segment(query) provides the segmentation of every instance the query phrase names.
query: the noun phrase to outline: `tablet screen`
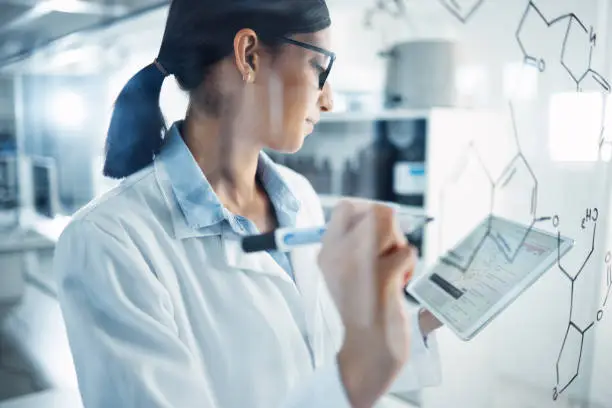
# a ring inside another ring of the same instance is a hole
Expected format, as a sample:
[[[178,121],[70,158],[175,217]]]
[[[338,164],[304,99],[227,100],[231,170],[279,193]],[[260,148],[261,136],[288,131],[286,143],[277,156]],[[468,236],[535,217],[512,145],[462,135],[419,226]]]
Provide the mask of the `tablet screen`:
[[[523,284],[533,281],[534,274],[540,275],[550,268],[556,259],[558,245],[563,243],[564,238],[539,231],[495,217],[491,217],[477,228],[464,240],[444,257],[422,279],[418,279],[410,291],[417,294],[420,299],[439,314],[458,331],[465,332],[478,323],[487,312]],[[514,252],[509,248],[517,248]]]

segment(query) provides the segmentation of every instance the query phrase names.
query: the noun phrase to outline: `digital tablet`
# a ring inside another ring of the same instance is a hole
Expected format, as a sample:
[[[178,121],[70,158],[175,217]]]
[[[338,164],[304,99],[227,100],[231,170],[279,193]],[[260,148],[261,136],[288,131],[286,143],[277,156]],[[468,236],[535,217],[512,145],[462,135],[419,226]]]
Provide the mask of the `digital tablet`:
[[[433,267],[414,279],[406,288],[406,292],[447,326],[462,340],[470,340],[492,321],[501,312],[567,253],[575,242],[571,239],[495,216],[490,216],[485,219],[465,238],[438,260]]]

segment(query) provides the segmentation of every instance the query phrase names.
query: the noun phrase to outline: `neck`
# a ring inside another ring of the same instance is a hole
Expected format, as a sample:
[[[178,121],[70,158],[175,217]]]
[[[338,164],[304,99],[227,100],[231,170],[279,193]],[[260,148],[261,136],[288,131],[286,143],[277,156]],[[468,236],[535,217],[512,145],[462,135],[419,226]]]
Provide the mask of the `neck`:
[[[242,130],[233,125],[234,121],[210,117],[190,109],[185,120],[182,131],[185,142],[205,176],[222,203],[226,206],[232,208],[242,208],[248,206],[256,197],[257,192],[256,175],[259,153],[262,148],[238,133]]]

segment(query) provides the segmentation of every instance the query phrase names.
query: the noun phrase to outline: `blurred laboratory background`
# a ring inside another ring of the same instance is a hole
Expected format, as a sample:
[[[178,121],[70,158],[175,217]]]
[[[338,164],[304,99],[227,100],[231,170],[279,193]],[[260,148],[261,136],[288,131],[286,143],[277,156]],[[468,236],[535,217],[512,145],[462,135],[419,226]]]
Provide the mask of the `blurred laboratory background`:
[[[577,242],[564,264],[555,266],[472,342],[463,342],[445,327],[438,332],[443,384],[414,393],[389,395],[385,407],[463,408],[612,407],[612,389],[606,385],[612,377],[612,321],[606,320],[605,307],[612,279],[606,277],[610,185],[608,164],[612,154],[607,98],[611,80],[612,0],[327,0],[333,19],[333,45],[338,57],[329,79],[334,90],[335,112],[326,113],[301,150],[294,155],[266,152],[276,161],[306,176],[319,194],[327,215],[342,196],[362,197],[396,203],[406,212],[436,217],[416,241],[424,269],[490,212],[555,233],[560,229]],[[115,97],[128,79],[157,56],[169,2],[165,0],[0,0],[0,408],[35,407],[81,407],[77,383],[51,268],[55,242],[75,211],[118,183],[101,175],[105,134]],[[184,117],[188,99],[170,78],[164,84],[160,103],[168,124]],[[600,216],[593,224],[584,211],[596,208]]]

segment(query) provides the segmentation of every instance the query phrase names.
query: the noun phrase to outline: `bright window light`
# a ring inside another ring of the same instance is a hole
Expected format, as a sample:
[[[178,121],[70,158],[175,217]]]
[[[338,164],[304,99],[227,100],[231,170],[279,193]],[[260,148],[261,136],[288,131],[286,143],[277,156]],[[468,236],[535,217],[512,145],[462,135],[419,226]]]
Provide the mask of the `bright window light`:
[[[602,122],[603,96],[599,93],[592,93],[571,92],[551,95],[549,113],[549,148],[551,159],[555,161],[578,162],[598,161],[599,143]]]
[[[48,0],[43,2],[38,5],[38,8],[45,11],[54,11],[68,13],[74,13],[79,11],[79,5],[83,2],[76,0]]]
[[[503,87],[505,97],[515,100],[528,100],[537,97],[538,77],[539,71],[535,67],[519,62],[508,64],[504,67],[503,74]]]
[[[600,157],[602,161],[606,162],[610,162],[612,159],[612,142],[606,141],[603,142],[601,146],[600,153]]]
[[[104,4],[97,4],[97,2],[93,2],[81,0],[47,0],[39,3],[38,8],[45,11],[82,14],[109,14],[112,16],[119,16],[126,13],[128,10],[125,6]]]
[[[49,121],[60,128],[67,129],[77,129],[82,126],[86,115],[86,109],[84,100],[80,95],[74,92],[65,90],[54,95],[49,102],[48,109]]]
[[[612,101],[608,95],[605,99],[606,106],[605,111],[604,122],[601,133],[600,138],[600,158],[602,161],[609,162],[612,160]]]
[[[100,47],[96,46],[81,46],[79,47],[65,50],[52,56],[46,67],[48,70],[66,70],[68,66],[73,69],[78,67],[79,70],[83,70],[94,71],[100,68],[100,64],[102,61],[106,61],[106,56],[110,53],[108,52],[104,53]]]
[[[175,121],[184,119],[185,117],[188,106],[188,94],[180,89],[175,80],[172,78],[164,82],[160,97],[160,105],[168,126],[172,125]]]
[[[461,99],[475,102],[481,100],[485,97],[488,90],[488,77],[486,67],[479,65],[468,65],[457,68],[455,80],[458,97]]]

